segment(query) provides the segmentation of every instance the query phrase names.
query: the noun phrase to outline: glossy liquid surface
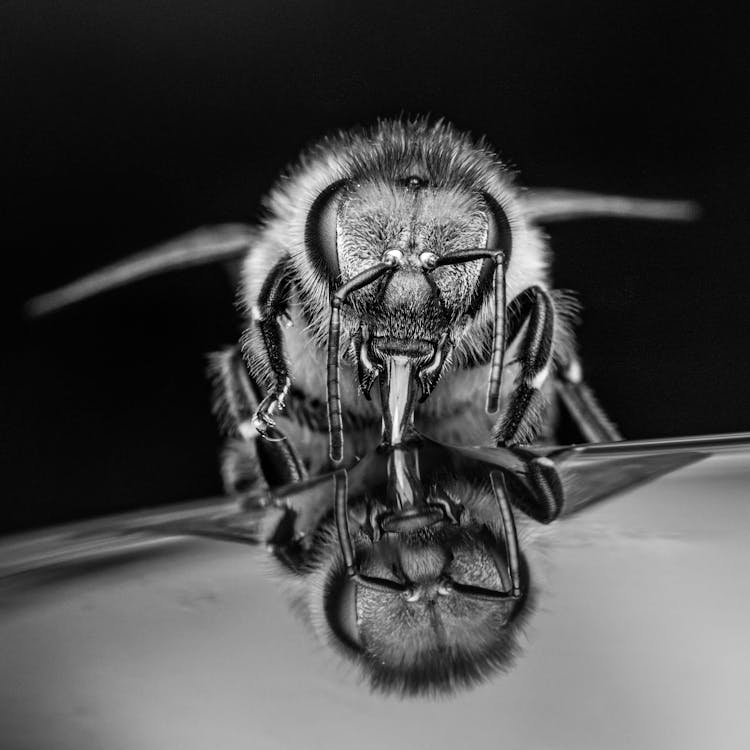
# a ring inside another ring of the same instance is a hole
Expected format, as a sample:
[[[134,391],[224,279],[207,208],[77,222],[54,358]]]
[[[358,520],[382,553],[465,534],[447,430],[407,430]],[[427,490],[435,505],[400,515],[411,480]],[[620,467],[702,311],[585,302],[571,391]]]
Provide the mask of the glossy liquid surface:
[[[34,582],[6,583],[0,590],[0,664],[0,735],[3,747],[73,749],[256,748],[418,748],[498,747],[515,748],[693,748],[750,746],[750,460],[744,452],[710,458],[554,525],[535,564],[541,587],[538,610],[531,618],[523,653],[513,672],[447,701],[401,700],[371,695],[348,668],[333,660],[292,615],[276,583],[263,574],[267,567],[261,550],[237,544],[187,539],[154,542],[136,553],[61,569]]]

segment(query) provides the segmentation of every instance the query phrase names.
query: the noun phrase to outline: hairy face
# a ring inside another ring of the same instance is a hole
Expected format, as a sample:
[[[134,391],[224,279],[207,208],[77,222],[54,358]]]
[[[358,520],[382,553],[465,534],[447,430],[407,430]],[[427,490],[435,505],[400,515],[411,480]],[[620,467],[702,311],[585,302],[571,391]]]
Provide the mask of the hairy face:
[[[348,280],[380,261],[387,252],[397,250],[403,254],[404,262],[393,274],[352,296],[352,303],[359,317],[386,348],[406,342],[422,342],[434,344],[446,328],[456,325],[477,295],[482,263],[478,261],[464,265],[442,267],[429,274],[425,273],[419,258],[426,251],[439,257],[463,249],[483,247],[487,244],[489,221],[488,208],[480,194],[460,187],[433,187],[418,177],[392,181],[373,179],[350,185],[341,196],[337,214],[336,241],[340,271],[343,279]]]
[[[429,694],[444,693],[473,684],[510,665],[517,650],[517,639],[528,602],[524,600],[479,598],[440,586],[447,576],[456,584],[506,592],[509,587],[502,539],[465,510],[461,525],[444,525],[401,536],[387,535],[376,543],[361,535],[356,538],[360,572],[367,576],[409,584],[410,595],[373,589],[348,580],[341,567],[336,567],[329,580],[328,597],[335,605],[328,608],[331,625],[360,664],[375,689],[403,694]]]
[[[544,270],[543,243],[527,225],[513,173],[487,144],[459,131],[444,121],[414,120],[384,120],[369,128],[338,133],[315,144],[280,180],[265,202],[269,212],[267,228],[276,248],[288,253],[288,261],[310,332],[318,343],[326,341],[332,293],[366,267],[380,261],[384,252],[410,250],[405,260],[413,262],[424,251],[438,256],[470,248],[500,249],[506,253],[508,290],[511,298]],[[362,322],[398,340],[432,340],[448,331],[458,354],[476,353],[483,347],[493,315],[491,262],[475,262],[459,268],[442,267],[427,275],[434,283],[432,302],[440,298],[426,316],[424,276],[404,274],[391,274],[388,304],[376,303],[370,288],[352,293],[342,309],[342,326],[353,336]],[[469,306],[468,317],[449,331],[446,322],[462,317]],[[245,282],[251,292],[259,284],[248,272]],[[386,280],[382,278],[372,286],[382,291]],[[478,294],[477,280],[486,292]]]

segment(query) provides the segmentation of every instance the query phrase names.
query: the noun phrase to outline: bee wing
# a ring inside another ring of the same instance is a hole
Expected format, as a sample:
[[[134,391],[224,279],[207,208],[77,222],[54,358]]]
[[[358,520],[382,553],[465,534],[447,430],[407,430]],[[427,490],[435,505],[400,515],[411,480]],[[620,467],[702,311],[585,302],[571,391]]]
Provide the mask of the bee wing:
[[[135,557],[150,549],[158,549],[187,537],[201,537],[254,545],[272,541],[284,531],[290,534],[313,531],[320,518],[333,506],[333,479],[331,474],[291,484],[265,496],[268,505],[253,507],[251,501],[242,508],[236,501],[219,498],[101,518],[5,538],[0,546],[0,583],[34,581],[48,573],[63,570],[85,569],[89,565],[100,565],[104,559],[126,559]],[[293,529],[281,529],[284,518],[288,516],[292,510]]]
[[[212,519],[226,517],[236,512],[236,504],[227,502],[226,497],[193,502],[172,507],[142,511],[70,524],[38,532],[33,532],[5,538],[0,546],[0,581],[6,581],[30,574],[59,569],[66,566],[83,566],[100,563],[102,559],[126,558],[137,555],[150,548],[159,547],[185,533],[182,529],[205,525]]]
[[[426,458],[419,462],[427,466],[450,467],[457,472],[464,470],[471,471],[476,470],[476,462],[494,468],[518,473],[523,471],[525,467],[525,462],[519,451],[503,447],[481,446],[464,446],[447,444],[430,437],[422,436],[430,451]]]
[[[443,452],[440,456],[441,463],[446,465],[451,457],[463,459],[463,469],[474,472],[490,468],[503,470],[509,478],[526,475],[528,460],[534,457],[546,457],[552,461],[562,486],[563,503],[554,517],[570,515],[590,505],[615,496],[683,467],[721,453],[736,451],[750,451],[750,433],[729,433],[723,434],[664,439],[638,440],[551,447],[526,446],[516,449],[482,446],[449,446],[430,439],[431,445],[440,446]],[[514,505],[532,502],[527,510],[534,507],[534,498],[530,495],[524,498],[514,497]],[[515,491],[530,491],[517,482]]]
[[[310,542],[321,522],[332,509],[334,500],[334,472],[320,475],[272,487],[266,492],[242,501],[242,508],[232,503],[223,509],[194,514],[150,523],[146,530],[152,533],[200,536],[249,544],[271,544],[284,545],[294,540]],[[351,496],[361,497],[369,490],[384,487],[387,480],[387,457],[374,451],[365,456],[349,469],[349,490]],[[277,455],[274,460],[282,461],[286,460]]]
[[[245,224],[223,224],[198,229],[162,243],[96,271],[57,289],[31,299],[26,306],[27,313],[33,317],[45,315],[90,297],[149,277],[168,272],[223,261],[231,261],[242,257],[249,249],[256,230]]]
[[[570,515],[590,505],[617,495],[658,478],[678,469],[721,453],[750,451],[750,433],[729,433],[715,435],[591,444],[547,451],[547,457],[554,462],[563,486],[564,502],[560,515]]]
[[[700,208],[697,203],[690,201],[641,198],[582,191],[553,188],[531,189],[521,197],[526,215],[532,221],[538,223],[547,223],[599,217],[607,217],[670,221],[691,221],[700,217]]]
[[[334,501],[334,472],[273,487],[263,496],[264,506],[253,507],[254,499],[244,502],[242,509],[232,506],[227,512],[198,514],[149,527],[152,532],[200,536],[229,541],[253,544],[263,543],[283,546],[293,541],[302,541],[303,546],[312,543],[313,535],[327,514],[332,510]],[[387,460],[382,454],[370,453],[349,470],[350,481],[349,488],[351,496],[362,497],[367,490],[384,486],[387,479]]]

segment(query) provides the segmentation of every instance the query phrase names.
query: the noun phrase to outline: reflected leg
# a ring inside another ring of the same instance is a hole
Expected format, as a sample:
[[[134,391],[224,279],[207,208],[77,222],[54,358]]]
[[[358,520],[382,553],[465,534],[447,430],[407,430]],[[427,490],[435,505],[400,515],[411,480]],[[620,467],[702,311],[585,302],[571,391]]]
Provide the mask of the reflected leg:
[[[274,267],[265,280],[259,294],[257,303],[252,310],[252,323],[243,336],[242,347],[253,373],[268,389],[267,395],[257,404],[254,416],[253,427],[263,436],[272,439],[268,429],[275,426],[273,415],[282,409],[291,384],[291,380],[284,352],[283,339],[279,318],[284,318],[287,314],[290,287],[287,260],[283,257]]]

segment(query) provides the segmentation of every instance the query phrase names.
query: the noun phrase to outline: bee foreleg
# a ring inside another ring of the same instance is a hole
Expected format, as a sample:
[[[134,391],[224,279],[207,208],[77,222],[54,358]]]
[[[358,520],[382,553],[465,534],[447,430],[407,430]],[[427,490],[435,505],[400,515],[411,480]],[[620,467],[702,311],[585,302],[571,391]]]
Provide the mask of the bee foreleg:
[[[283,338],[279,318],[286,317],[290,290],[290,284],[286,259],[282,259],[273,268],[263,284],[256,304],[251,311],[252,319],[251,326],[243,337],[243,350],[248,359],[252,370],[260,380],[267,382],[269,390],[267,395],[256,408],[253,423],[257,432],[271,440],[269,429],[275,426],[273,415],[284,408],[285,402],[291,383],[283,346]]]
[[[540,287],[534,286],[523,292],[525,302],[529,303],[526,331],[517,356],[521,366],[516,383],[508,403],[496,426],[493,437],[498,445],[514,445],[533,441],[541,425],[546,404],[542,389],[549,376],[553,361],[553,341],[555,326],[555,304],[549,293]],[[524,321],[517,321],[517,331]]]

